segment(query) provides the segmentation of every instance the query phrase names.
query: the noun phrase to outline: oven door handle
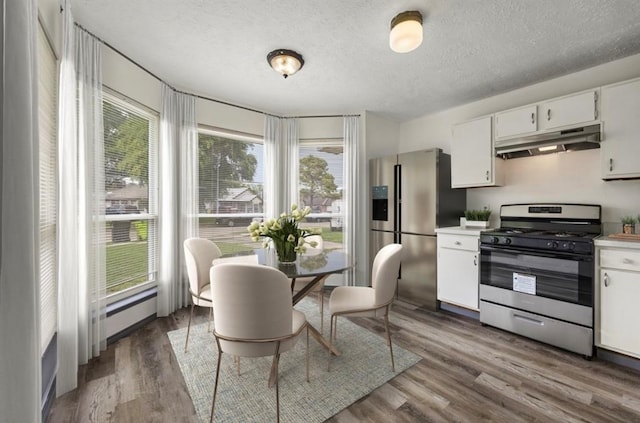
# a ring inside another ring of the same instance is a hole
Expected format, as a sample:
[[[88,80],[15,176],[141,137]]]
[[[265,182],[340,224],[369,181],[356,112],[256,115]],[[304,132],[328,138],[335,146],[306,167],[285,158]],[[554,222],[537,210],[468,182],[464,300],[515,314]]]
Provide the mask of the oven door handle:
[[[485,251],[509,253],[524,254],[555,259],[562,258],[566,258],[574,260],[587,261],[593,261],[593,256],[591,255],[577,254],[564,251],[542,251],[533,249],[505,247],[497,247],[484,244],[481,244],[480,248],[481,252]]]

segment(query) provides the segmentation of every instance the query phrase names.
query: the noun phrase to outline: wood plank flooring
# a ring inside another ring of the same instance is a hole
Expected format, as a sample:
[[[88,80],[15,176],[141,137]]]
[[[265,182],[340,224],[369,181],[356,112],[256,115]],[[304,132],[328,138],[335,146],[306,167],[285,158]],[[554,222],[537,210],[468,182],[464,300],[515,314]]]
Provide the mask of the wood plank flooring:
[[[390,319],[393,342],[423,357],[420,362],[330,419],[329,423],[375,422],[599,422],[640,422],[640,372],[595,358],[590,362],[577,355],[496,329],[482,326],[475,320],[444,311],[429,312],[401,302],[393,307]],[[158,319],[112,345],[98,358],[80,369],[79,388],[57,399],[46,422],[197,422],[196,415],[166,333],[187,324],[188,310],[184,309],[169,317]],[[384,332],[381,320],[359,318],[352,321],[382,336]],[[196,324],[207,320],[207,309],[196,312]],[[325,293],[326,307],[329,293]]]

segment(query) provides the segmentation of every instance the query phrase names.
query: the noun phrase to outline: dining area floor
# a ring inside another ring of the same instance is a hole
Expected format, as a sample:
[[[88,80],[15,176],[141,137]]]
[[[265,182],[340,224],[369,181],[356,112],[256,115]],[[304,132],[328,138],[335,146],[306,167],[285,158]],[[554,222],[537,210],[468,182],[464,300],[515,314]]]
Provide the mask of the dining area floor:
[[[640,372],[596,358],[589,361],[578,355],[481,324],[476,320],[446,311],[433,312],[402,302],[395,302],[390,315],[391,336],[394,343],[420,356],[419,362],[329,419],[330,423],[394,421],[399,422],[625,422],[640,421]],[[96,359],[79,369],[79,387],[55,400],[46,422],[197,422],[198,418],[169,340],[167,332],[188,326],[189,308],[184,308],[168,317],[159,318],[112,344]],[[385,333],[382,319],[349,318],[355,323],[382,337]],[[194,317],[196,324],[207,322],[209,309],[197,308]],[[324,292],[327,307],[330,289]]]

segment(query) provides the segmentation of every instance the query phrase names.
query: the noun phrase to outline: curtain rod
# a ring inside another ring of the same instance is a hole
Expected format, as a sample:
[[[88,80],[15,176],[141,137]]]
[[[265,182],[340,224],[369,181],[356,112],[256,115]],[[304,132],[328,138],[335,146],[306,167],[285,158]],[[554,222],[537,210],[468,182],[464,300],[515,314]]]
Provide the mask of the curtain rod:
[[[74,21],[74,25],[78,27],[127,60],[147,73],[154,78],[170,87],[174,91],[182,94],[189,95],[205,100],[257,113],[269,116],[277,117],[298,118],[322,118],[341,117],[360,116],[360,114],[342,115],[323,115],[301,116],[280,116],[255,109],[203,96],[179,90],[159,77],[155,74],[110,44],[88,30],[80,24]],[[63,10],[61,6],[61,13]]]

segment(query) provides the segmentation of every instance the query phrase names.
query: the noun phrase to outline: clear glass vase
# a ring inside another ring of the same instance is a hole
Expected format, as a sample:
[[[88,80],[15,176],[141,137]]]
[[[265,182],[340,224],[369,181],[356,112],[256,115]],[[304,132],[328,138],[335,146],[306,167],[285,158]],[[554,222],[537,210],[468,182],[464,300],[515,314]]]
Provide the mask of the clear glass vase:
[[[275,247],[278,260],[281,263],[291,263],[295,262],[297,257],[297,253],[295,250],[295,244],[290,242],[274,242]]]

